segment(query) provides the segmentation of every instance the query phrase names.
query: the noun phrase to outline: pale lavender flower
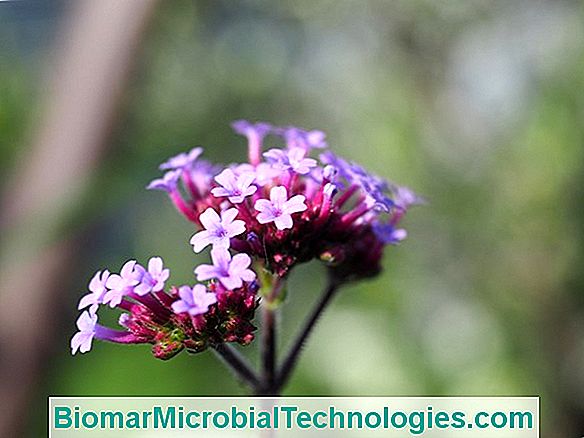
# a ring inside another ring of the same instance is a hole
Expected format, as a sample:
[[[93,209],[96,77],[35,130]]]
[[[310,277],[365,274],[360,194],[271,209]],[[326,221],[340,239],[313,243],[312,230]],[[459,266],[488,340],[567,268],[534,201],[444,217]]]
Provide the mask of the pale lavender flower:
[[[203,160],[197,160],[191,167],[188,172],[188,176],[194,185],[200,193],[206,193],[209,189],[214,175],[221,171],[222,167],[213,164],[207,161]]]
[[[240,175],[244,173],[253,173],[255,178],[255,184],[260,187],[262,187],[272,182],[276,178],[282,175],[282,169],[276,169],[271,163],[261,162],[256,166],[246,163],[241,164],[231,167],[236,175]]]
[[[229,248],[230,244],[230,238],[234,237],[245,232],[245,222],[241,220],[234,220],[238,213],[237,208],[232,208],[221,212],[221,216],[212,208],[207,208],[198,218],[205,229],[197,233],[192,237],[190,243],[194,246],[194,251],[198,253],[203,250],[209,243],[215,247]]]
[[[305,174],[309,173],[311,168],[316,167],[317,161],[311,158],[306,158],[306,150],[296,147],[288,150],[272,149],[264,153],[263,156],[276,168],[283,170],[291,170],[299,174]]]
[[[353,176],[351,166],[347,161],[339,157],[329,150],[319,155],[320,161],[324,164],[333,166],[337,171],[337,175],[342,178],[348,181],[346,182],[352,183]]]
[[[147,187],[148,190],[162,190],[171,193],[176,191],[178,182],[180,178],[182,171],[180,170],[172,170],[165,173],[163,178],[156,179],[150,182]]]
[[[361,166],[355,163],[350,163],[328,151],[320,155],[320,159],[323,164],[334,166],[338,172],[338,176],[343,178],[351,185],[356,185],[360,187],[368,199],[367,201],[371,206],[380,211],[389,212],[394,205],[394,202],[388,194],[390,187],[387,181],[373,174],[368,172]]]
[[[244,201],[245,197],[253,195],[257,190],[257,187],[253,185],[255,177],[254,173],[246,172],[236,175],[231,169],[227,168],[215,177],[215,181],[222,187],[216,187],[211,190],[211,193],[216,197],[228,197],[229,201],[234,204],[238,204]]]
[[[208,292],[206,287],[200,284],[198,284],[193,287],[187,286],[181,286],[178,291],[180,299],[171,304],[174,312],[178,314],[183,313],[188,313],[193,316],[199,315],[207,312],[210,306],[218,301],[215,293]]]
[[[232,257],[227,249],[219,248],[215,248],[211,251],[212,265],[204,264],[197,267],[194,272],[197,276],[197,281],[204,281],[215,278],[221,282],[227,289],[231,290],[239,288],[243,285],[243,281],[250,282],[254,280],[256,276],[254,272],[248,268],[251,264],[251,259],[246,253],[239,253]]]
[[[131,320],[130,314],[126,313],[121,313],[118,319],[118,324],[123,327],[127,329]]]
[[[397,207],[403,210],[407,210],[410,206],[424,204],[425,200],[419,196],[413,191],[407,187],[403,186],[393,186],[392,190],[394,194],[394,202]]]
[[[189,169],[201,154],[202,154],[203,150],[201,147],[197,147],[186,153],[181,153],[173,157],[169,158],[166,162],[161,164],[159,167],[161,170],[174,169]]]
[[[257,217],[258,222],[262,224],[273,222],[279,230],[292,228],[293,222],[291,214],[304,211],[308,208],[305,203],[305,196],[301,195],[296,195],[288,199],[287,191],[284,186],[278,186],[272,188],[270,192],[270,200],[264,199],[260,199],[256,201],[254,207],[259,213]]]
[[[261,152],[263,139],[272,129],[272,125],[265,123],[253,123],[243,120],[239,120],[232,123],[232,127],[236,133],[247,137],[248,141],[249,159],[251,164],[256,165],[260,163],[261,159]]]
[[[395,245],[399,243],[407,237],[407,231],[404,229],[396,229],[393,225],[389,224],[381,223],[374,223],[372,226],[373,231],[379,240],[385,244],[391,244]]]
[[[85,310],[79,317],[76,322],[77,327],[79,331],[72,337],[70,342],[71,350],[73,355],[77,353],[77,351],[84,353],[88,352],[91,348],[93,339],[95,335],[95,330],[98,318],[96,314]]]
[[[170,269],[163,269],[163,260],[159,257],[153,257],[149,260],[148,269],[143,275],[139,285],[134,288],[134,292],[138,295],[142,296],[150,292],[157,292],[163,290],[166,281],[170,275]]]
[[[314,148],[325,148],[328,146],[325,140],[326,136],[324,132],[317,130],[306,131],[306,130],[296,127],[291,126],[289,127],[275,129],[275,133],[281,136],[286,142],[288,148],[294,148],[298,147],[304,149],[305,151],[309,151]]]
[[[88,286],[90,293],[82,297],[78,305],[78,309],[80,310],[89,306],[91,306],[91,313],[95,313],[99,304],[102,304],[104,296],[107,291],[106,284],[108,278],[110,274],[108,270],[104,270],[103,272],[101,271],[96,272],[94,276],[91,280]]]
[[[110,275],[106,283],[106,287],[110,290],[104,295],[103,302],[104,304],[108,304],[113,308],[120,304],[123,297],[133,292],[135,288],[141,281],[146,270],[141,266],[137,264],[135,260],[130,260],[124,264],[119,275],[115,274]]]

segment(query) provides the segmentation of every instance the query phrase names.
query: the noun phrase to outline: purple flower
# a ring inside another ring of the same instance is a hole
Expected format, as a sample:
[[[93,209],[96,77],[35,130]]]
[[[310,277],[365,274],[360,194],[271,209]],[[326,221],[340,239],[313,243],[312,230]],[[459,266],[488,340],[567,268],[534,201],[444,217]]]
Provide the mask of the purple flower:
[[[288,148],[301,148],[306,151],[309,151],[314,148],[325,148],[328,146],[325,140],[326,136],[324,132],[317,130],[306,131],[306,130],[296,127],[291,126],[289,127],[275,129],[275,133],[281,136],[286,142]]]
[[[263,156],[276,168],[283,170],[291,170],[299,174],[305,174],[309,173],[311,168],[316,167],[317,161],[311,158],[305,158],[306,154],[306,150],[296,147],[288,150],[272,149],[264,153]]]
[[[198,281],[203,281],[215,278],[219,280],[227,289],[231,290],[242,287],[243,281],[249,282],[253,281],[256,276],[252,270],[248,269],[251,264],[251,259],[246,253],[239,253],[232,257],[228,250],[223,248],[214,248],[211,252],[211,257],[214,265],[202,264],[195,269],[195,273]]]
[[[262,162],[255,166],[248,163],[239,164],[239,165],[232,166],[232,169],[236,175],[240,175],[244,173],[250,173],[254,174],[255,182],[256,185],[262,187],[272,182],[274,178],[278,177],[282,175],[282,170],[274,168],[270,163]]]
[[[407,210],[411,205],[417,205],[425,203],[425,200],[419,196],[409,188],[404,186],[396,186],[392,188],[394,195],[394,202],[397,207],[403,210]]]
[[[291,214],[304,211],[308,208],[305,203],[305,196],[301,195],[296,195],[288,199],[287,191],[284,186],[278,186],[272,188],[270,192],[270,200],[264,199],[260,199],[256,201],[254,207],[259,213],[257,217],[258,222],[262,224],[273,222],[279,230],[292,228],[293,222]]]
[[[113,308],[120,304],[123,297],[128,294],[134,292],[134,288],[140,283],[146,270],[142,266],[138,265],[135,260],[130,260],[124,264],[119,275],[115,274],[110,275],[106,283],[106,287],[110,290],[104,295],[103,302],[104,304],[108,304]]]
[[[91,280],[88,286],[90,293],[82,297],[79,303],[78,308],[80,310],[89,306],[91,306],[91,313],[95,313],[97,306],[103,302],[103,297],[107,291],[106,284],[108,278],[110,274],[108,270],[98,271]]]
[[[244,120],[238,120],[232,123],[232,127],[236,133],[248,137],[256,137],[261,141],[272,130],[272,126],[269,124],[264,122],[252,123],[248,121]]]
[[[142,296],[150,292],[157,292],[163,290],[166,281],[170,275],[170,269],[163,269],[163,260],[159,257],[152,257],[149,261],[148,266],[148,270],[144,272],[139,285],[134,288],[134,292],[139,295]]]
[[[208,191],[212,180],[214,175],[221,171],[221,167],[204,160],[197,160],[192,166],[188,174],[189,177],[200,192],[204,193]]]
[[[161,190],[165,191],[169,193],[174,192],[177,188],[178,181],[181,175],[181,170],[172,170],[164,174],[163,178],[156,179],[149,183],[147,187],[148,190]]]
[[[158,167],[162,170],[173,169],[179,169],[181,170],[190,168],[200,155],[202,154],[203,150],[201,147],[197,147],[186,153],[181,153],[169,159],[164,163],[163,163]]]
[[[383,179],[373,174],[368,172],[362,167],[355,163],[349,163],[343,159],[338,157],[330,151],[328,151],[320,155],[320,159],[323,164],[334,166],[338,170],[338,175],[346,180],[351,185],[358,185],[368,198],[366,202],[376,209],[381,211],[388,212],[394,206],[394,202],[388,193],[390,188],[389,184]]]
[[[96,314],[85,311],[79,316],[76,322],[77,327],[79,331],[71,338],[70,346],[73,355],[77,353],[77,351],[84,353],[88,352],[91,348],[93,339],[95,335],[95,329],[98,318]]]
[[[331,151],[327,151],[319,155],[319,159],[323,164],[333,166],[337,171],[337,175],[342,178],[344,178],[347,182],[352,183],[353,176],[351,166],[347,161],[337,156]]]
[[[247,137],[248,141],[249,159],[251,164],[256,165],[260,163],[261,159],[261,153],[263,138],[272,130],[272,126],[266,123],[256,123],[254,124],[244,120],[238,120],[231,124],[236,133]]]
[[[231,169],[227,168],[215,177],[215,181],[222,186],[211,189],[211,193],[216,197],[228,197],[229,201],[235,204],[238,204],[244,201],[245,197],[250,196],[257,191],[257,187],[252,185],[254,181],[255,177],[254,173],[244,172],[237,176]]]
[[[194,251],[198,253],[203,250],[206,246],[210,244],[214,247],[229,248],[230,244],[230,238],[234,237],[245,232],[245,222],[241,220],[234,220],[238,213],[237,208],[232,208],[221,212],[221,216],[212,208],[207,208],[198,218],[205,229],[197,233],[192,237],[190,243],[194,246]]]
[[[180,299],[172,303],[172,308],[175,313],[188,313],[193,316],[199,315],[207,312],[210,306],[216,303],[217,299],[215,294],[207,291],[206,287],[200,284],[198,284],[193,287],[187,286],[181,286],[178,291]]]
[[[407,237],[407,231],[403,229],[395,229],[391,224],[379,223],[375,223],[371,226],[375,234],[380,241],[385,244],[397,244],[403,240]]]
[[[123,327],[127,329],[131,320],[130,314],[126,313],[121,313],[118,319],[118,324]]]

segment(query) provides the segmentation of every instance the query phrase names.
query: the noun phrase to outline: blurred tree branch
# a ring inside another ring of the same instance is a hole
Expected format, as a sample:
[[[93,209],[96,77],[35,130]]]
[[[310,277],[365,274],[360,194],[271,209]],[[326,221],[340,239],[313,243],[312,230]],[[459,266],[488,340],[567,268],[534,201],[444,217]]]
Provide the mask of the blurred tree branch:
[[[154,8],[155,0],[144,0],[136,2],[121,2],[113,0],[73,2],[53,59],[53,73],[41,119],[30,148],[4,194],[0,211],[0,228],[2,237],[0,259],[0,277],[2,281],[0,312],[0,398],[0,436],[22,436],[30,396],[43,370],[42,362],[55,324],[53,317],[59,296],[65,292],[61,278],[70,267],[75,251],[75,239],[70,236],[55,243],[54,234],[74,211],[77,200],[85,194],[106,143],[131,65],[146,24]]]

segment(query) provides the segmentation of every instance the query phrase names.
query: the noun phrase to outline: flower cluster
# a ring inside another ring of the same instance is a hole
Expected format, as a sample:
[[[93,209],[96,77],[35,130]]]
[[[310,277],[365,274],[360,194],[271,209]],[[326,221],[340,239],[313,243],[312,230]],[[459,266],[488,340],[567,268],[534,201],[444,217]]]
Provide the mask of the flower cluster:
[[[83,311],[77,322],[79,331],[71,340],[72,353],[89,351],[93,338],[122,343],[149,343],[156,358],[168,359],[183,349],[198,352],[225,342],[235,342],[245,345],[253,340],[255,327],[252,322],[259,302],[258,292],[260,285],[257,277],[284,279],[296,264],[315,259],[323,260],[335,281],[344,282],[377,275],[386,244],[397,244],[406,237],[406,232],[397,225],[409,207],[421,201],[410,189],[391,184],[354,163],[345,160],[328,151],[324,133],[292,127],[275,127],[268,124],[238,121],[233,124],[234,130],[248,139],[249,162],[232,164],[221,169],[200,158],[203,148],[196,148],[171,158],[159,167],[165,172],[162,178],[152,181],[147,188],[166,191],[175,206],[198,230],[189,241],[197,254],[210,246],[211,264],[203,264],[193,270],[199,284],[165,288],[170,272],[159,257],[151,258],[146,268],[133,261],[128,261],[117,275],[106,270],[97,272],[89,284],[90,293],[81,298],[79,309]],[[120,329],[114,330],[97,324],[98,306],[116,307],[124,311],[119,319]],[[269,134],[280,139],[283,147],[262,151],[263,140]]]
[[[199,279],[219,278],[217,282],[213,281],[206,285],[200,284],[189,286],[171,287],[168,293],[163,290],[170,274],[169,269],[164,269],[161,257],[150,258],[147,270],[133,260],[125,263],[119,274],[110,274],[108,270],[97,272],[89,284],[90,293],[81,298],[78,308],[83,311],[77,322],[78,331],[71,340],[72,353],[90,351],[93,338],[124,344],[148,343],[153,345],[152,352],[156,358],[169,359],[185,348],[192,352],[201,352],[209,346],[224,342],[237,342],[244,345],[252,341],[255,328],[251,323],[257,304],[255,274],[247,268],[252,261],[238,259],[239,266],[246,266],[240,269],[233,268],[224,278],[223,270],[217,275],[204,265],[197,267]],[[120,329],[116,330],[99,325],[97,312],[100,305],[118,308],[124,311],[119,318]],[[227,260],[228,271],[230,258],[226,249],[216,256]],[[238,254],[245,259],[245,254]],[[239,281],[234,281],[236,275]]]

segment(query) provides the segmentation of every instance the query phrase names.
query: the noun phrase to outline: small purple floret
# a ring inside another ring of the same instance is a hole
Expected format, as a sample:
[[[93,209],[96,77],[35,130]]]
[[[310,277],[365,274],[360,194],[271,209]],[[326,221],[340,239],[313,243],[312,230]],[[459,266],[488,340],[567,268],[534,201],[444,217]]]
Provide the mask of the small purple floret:
[[[82,297],[78,305],[78,309],[80,310],[85,308],[91,306],[91,313],[95,313],[98,305],[103,303],[103,299],[106,292],[107,292],[106,283],[110,274],[108,270],[98,271],[91,280],[88,286],[90,293]]]
[[[291,214],[304,211],[308,208],[305,202],[305,196],[301,195],[296,195],[288,199],[287,191],[284,186],[278,186],[272,188],[270,192],[270,200],[264,199],[260,199],[256,201],[254,207],[258,212],[257,219],[259,223],[263,224],[271,222],[275,223],[276,227],[280,230],[292,228],[293,222]]]
[[[71,347],[71,351],[73,355],[77,353],[77,351],[84,353],[88,352],[91,348],[93,339],[95,335],[95,329],[98,318],[96,314],[85,310],[78,318],[76,323],[78,331],[71,339],[70,345]]]
[[[198,218],[205,229],[197,233],[192,237],[190,243],[194,246],[194,251],[198,253],[210,244],[214,247],[229,248],[230,244],[230,239],[245,232],[245,222],[241,220],[234,220],[238,213],[237,208],[232,208],[221,212],[221,216],[212,208],[207,208]]]
[[[227,289],[231,290],[242,287],[243,281],[248,282],[253,281],[256,277],[255,273],[248,268],[251,264],[251,259],[246,253],[239,253],[232,257],[228,250],[221,248],[214,248],[211,252],[211,256],[213,263],[212,265],[204,264],[199,266],[194,270],[198,281],[205,281],[214,278],[220,281]]]
[[[306,151],[309,151],[314,148],[327,148],[326,135],[323,131],[315,130],[307,131],[297,127],[290,126],[283,128],[277,128],[273,131],[285,140],[288,148],[301,148]]]
[[[135,287],[140,283],[145,272],[145,269],[141,266],[137,264],[135,260],[130,260],[124,264],[119,275],[115,274],[110,275],[106,283],[106,287],[110,290],[104,295],[103,302],[105,304],[109,304],[111,308],[118,306],[121,302],[124,296],[134,292]]]
[[[229,201],[234,204],[238,204],[244,201],[245,198],[254,194],[257,190],[256,186],[252,185],[255,179],[255,176],[253,172],[244,172],[238,175],[235,174],[232,169],[227,168],[215,177],[215,181],[221,186],[212,189],[211,192],[215,197],[228,197]]]
[[[290,170],[303,175],[309,173],[311,168],[317,167],[317,161],[311,158],[306,158],[306,150],[296,147],[288,150],[272,149],[263,154],[266,159],[276,168],[283,170]]]
[[[154,257],[149,260],[148,266],[148,270],[144,272],[139,284],[134,289],[134,291],[137,295],[142,296],[150,292],[157,292],[163,290],[166,281],[170,275],[170,269],[163,269],[163,260],[159,257]]]
[[[163,178],[156,179],[149,183],[147,187],[148,190],[161,190],[165,191],[169,193],[173,192],[177,189],[178,181],[180,178],[182,171],[180,170],[172,170],[164,174]]]
[[[173,311],[178,314],[183,313],[188,313],[193,316],[199,315],[207,312],[210,306],[217,302],[217,298],[215,294],[216,293],[208,292],[205,286],[198,284],[191,288],[190,286],[181,286],[178,291],[180,299],[174,302],[172,306]]]
[[[187,170],[191,168],[203,151],[202,147],[197,147],[186,153],[181,153],[169,159],[164,163],[163,163],[158,167],[162,170],[176,169],[183,170]]]

